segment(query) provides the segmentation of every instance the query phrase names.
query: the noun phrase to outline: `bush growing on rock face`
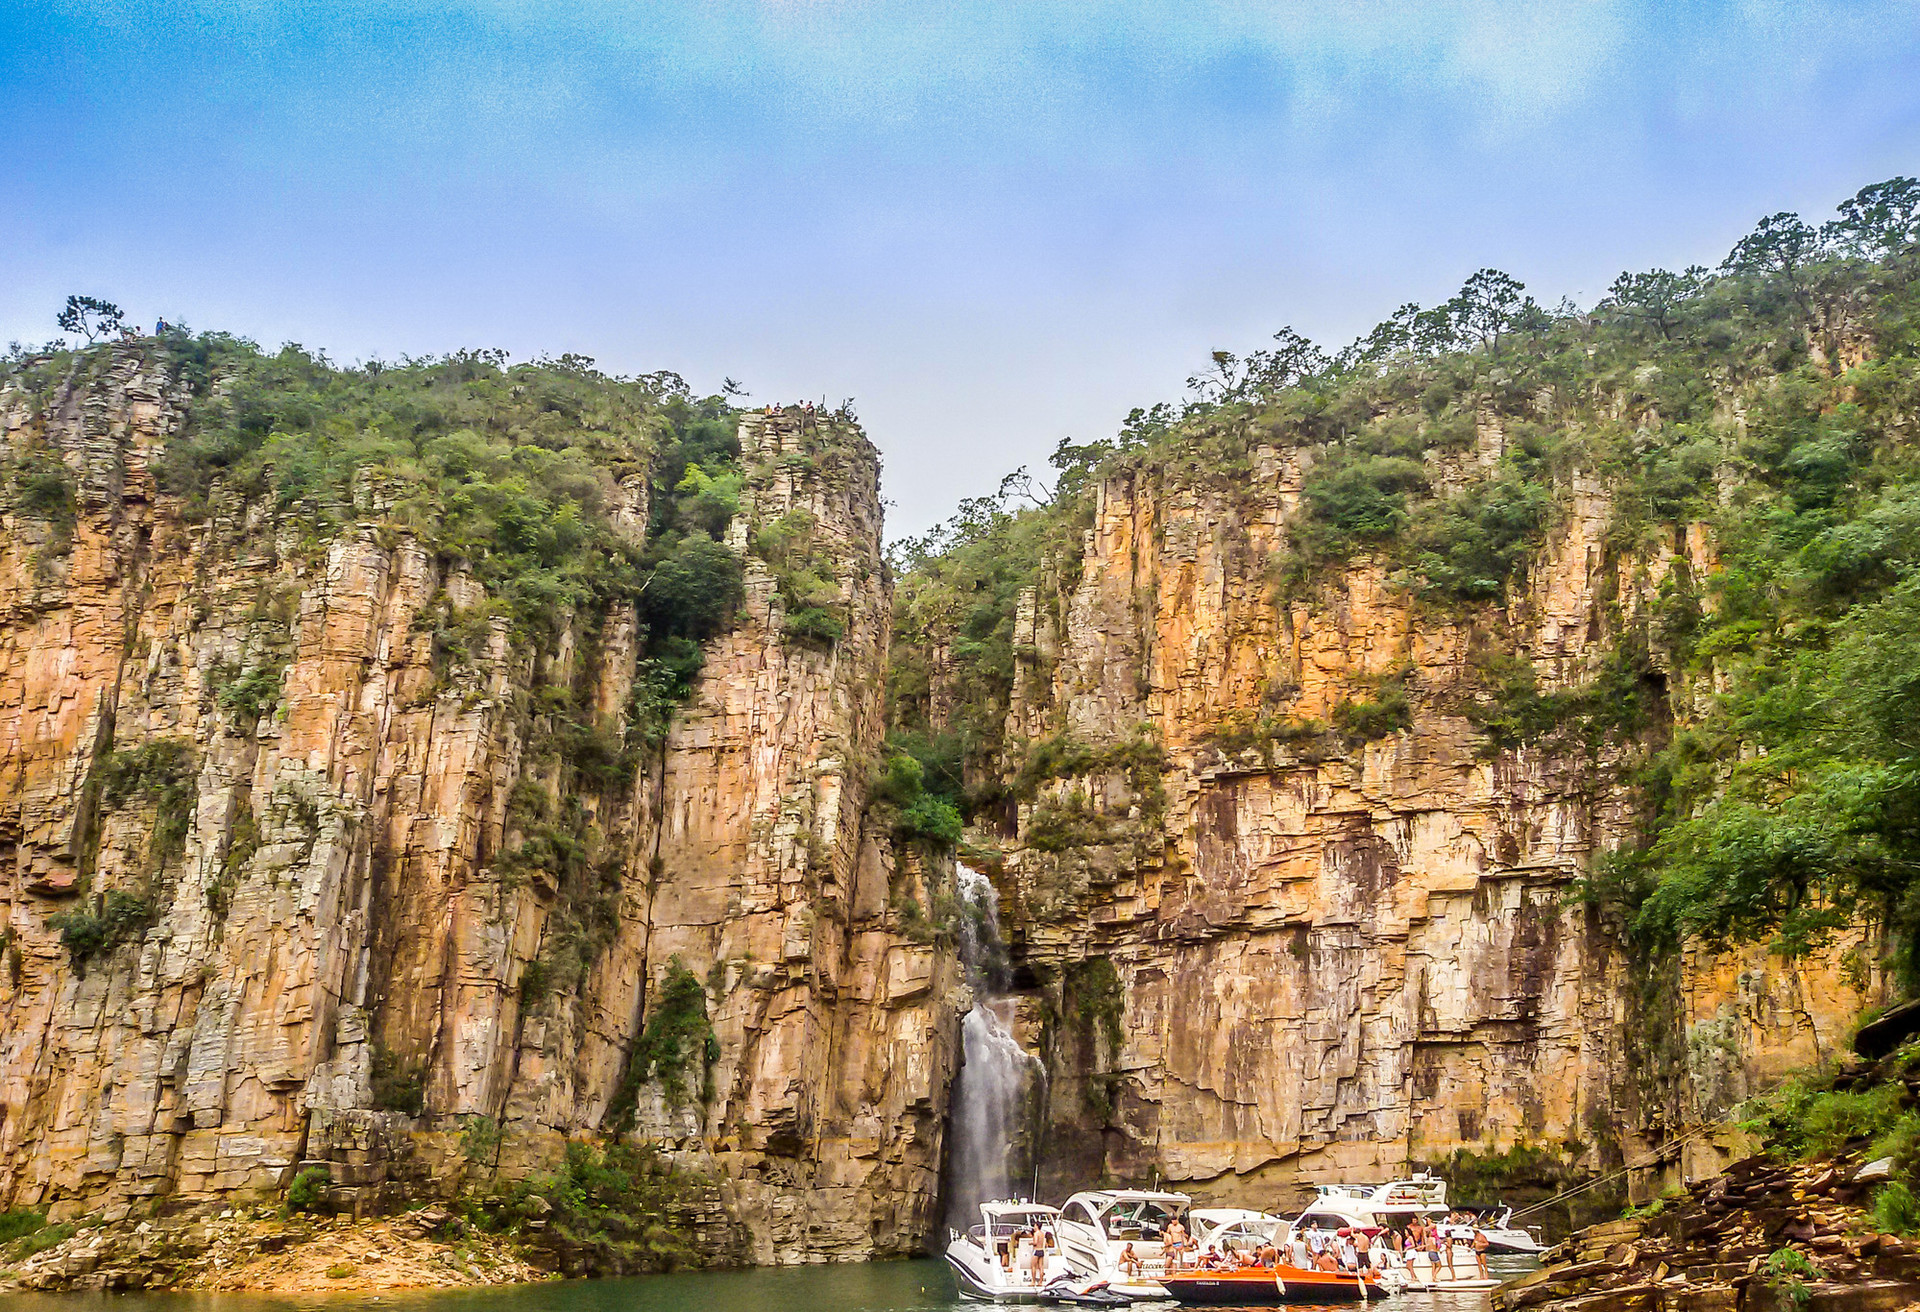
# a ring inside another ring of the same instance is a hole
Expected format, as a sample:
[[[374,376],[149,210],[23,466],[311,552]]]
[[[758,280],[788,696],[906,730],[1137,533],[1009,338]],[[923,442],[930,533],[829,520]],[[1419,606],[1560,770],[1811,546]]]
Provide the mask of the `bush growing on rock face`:
[[[313,1213],[319,1211],[324,1204],[326,1194],[332,1183],[328,1168],[316,1166],[301,1170],[289,1186],[286,1198],[286,1208],[291,1213]]]
[[[1905,1181],[1895,1180],[1877,1190],[1873,1196],[1872,1211],[1875,1226],[1885,1232],[1906,1236],[1920,1232],[1920,1199]]]
[[[1809,1291],[1806,1284],[1806,1277],[1819,1278],[1820,1272],[1805,1255],[1792,1248],[1782,1248],[1770,1254],[1765,1265],[1769,1285],[1792,1305],[1803,1306],[1809,1299]]]
[[[659,987],[657,1000],[631,1058],[628,1076],[618,1103],[630,1110],[639,1084],[651,1079],[659,1081],[671,1106],[679,1107],[687,1096],[689,1075],[696,1069],[700,1077],[698,1096],[701,1103],[711,1102],[714,1093],[710,1069],[721,1053],[708,1013],[705,984],[676,957]]]
[[[122,889],[111,889],[90,904],[49,916],[48,924],[57,930],[75,968],[83,975],[89,960],[143,933],[154,917],[155,909],[147,898]]]
[[[951,801],[927,790],[925,769],[917,758],[905,751],[897,751],[888,757],[885,767],[872,783],[869,793],[873,800],[894,808],[894,835],[898,841],[919,843],[940,851],[950,850],[962,839],[961,813]]]
[[[46,1225],[46,1217],[44,1212],[27,1209],[19,1209],[0,1214],[0,1244],[10,1243],[40,1230]]]
[[[397,1053],[380,1043],[376,1043],[373,1051],[371,1076],[374,1107],[379,1110],[400,1112],[409,1116],[419,1116],[424,1109],[427,1073],[424,1061]]]
[[[1412,727],[1413,714],[1403,677],[1394,677],[1383,681],[1373,697],[1343,701],[1335,707],[1332,716],[1334,725],[1351,744],[1366,743]]]
[[[704,1181],[680,1171],[650,1149],[622,1143],[595,1145],[577,1140],[570,1143],[558,1172],[529,1178],[479,1201],[476,1218],[491,1229],[527,1233],[562,1273],[572,1275],[634,1274],[703,1265],[703,1256],[685,1222],[684,1211]],[[529,1233],[536,1222],[537,1240]]]
[[[477,1164],[490,1164],[497,1156],[502,1140],[502,1129],[498,1121],[489,1116],[471,1116],[466,1119],[459,1134],[459,1142],[463,1157],[470,1162]]]
[[[740,558],[729,548],[709,538],[692,536],[675,540],[669,539],[656,559],[641,604],[651,633],[667,638],[703,641],[727,628],[744,597]]]
[[[100,763],[101,801],[108,809],[117,809],[137,801],[152,805],[156,817],[147,852],[153,871],[167,866],[183,852],[197,795],[195,749],[187,740],[154,739],[129,749],[110,752]]]

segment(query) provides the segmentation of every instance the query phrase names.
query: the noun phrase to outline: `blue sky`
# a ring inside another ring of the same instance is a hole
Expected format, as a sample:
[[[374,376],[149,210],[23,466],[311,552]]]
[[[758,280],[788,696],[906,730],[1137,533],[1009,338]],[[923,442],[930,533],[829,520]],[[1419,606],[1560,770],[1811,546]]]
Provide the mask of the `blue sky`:
[[[1130,407],[1176,397],[1212,347],[1252,348],[1285,323],[1337,346],[1408,300],[1444,300],[1475,267],[1503,267],[1544,301],[1595,299],[1619,270],[1715,261],[1761,214],[1788,207],[1815,217],[1866,182],[1920,171],[1920,4],[1488,4],[934,3],[477,4],[0,2],[0,339],[43,340],[69,291],[108,296],[134,313],[326,348],[337,360],[499,345],[520,356],[579,350],[617,372],[675,368],[703,391],[734,375],[759,399],[852,398],[886,459],[891,532],[919,531],[1017,464],[1041,465],[1058,438],[1109,434]]]

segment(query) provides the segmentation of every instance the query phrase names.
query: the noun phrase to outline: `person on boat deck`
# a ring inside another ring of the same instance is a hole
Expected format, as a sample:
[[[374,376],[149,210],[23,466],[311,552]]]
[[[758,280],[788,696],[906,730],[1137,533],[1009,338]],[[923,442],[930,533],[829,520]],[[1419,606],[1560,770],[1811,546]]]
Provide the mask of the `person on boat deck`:
[[[1210,1244],[1206,1250],[1197,1260],[1197,1267],[1201,1269],[1212,1270],[1220,1269],[1223,1265],[1222,1259],[1216,1247]]]
[[[1254,1265],[1265,1268],[1278,1265],[1280,1260],[1279,1251],[1270,1238],[1261,1244],[1256,1250],[1254,1256]]]
[[[1322,1271],[1337,1272],[1339,1268],[1339,1264],[1331,1247],[1324,1247],[1314,1256],[1313,1267]]]
[[[1046,1254],[1040,1232],[1036,1229],[1031,1240],[1027,1256],[1027,1273],[1032,1284],[1039,1285],[1044,1283],[1046,1260]]]
[[[1181,1255],[1193,1248],[1188,1232],[1179,1218],[1175,1217],[1168,1222],[1163,1233],[1163,1252],[1170,1268],[1179,1265]]]
[[[1337,1261],[1341,1270],[1353,1271],[1358,1269],[1358,1259],[1350,1228],[1342,1227],[1337,1233],[1334,1248]]]
[[[1427,1236],[1427,1224],[1424,1217],[1416,1214],[1409,1223],[1406,1232],[1406,1252],[1425,1251]]]
[[[1486,1255],[1490,1248],[1490,1241],[1485,1230],[1475,1229],[1472,1247],[1480,1278],[1485,1279],[1490,1278],[1487,1263]]]
[[[1397,1264],[1397,1247],[1393,1230],[1384,1226],[1372,1236],[1367,1250],[1368,1268],[1375,1270],[1385,1270]]]
[[[1293,1234],[1289,1247],[1290,1251],[1290,1261],[1293,1266],[1304,1269],[1310,1269],[1314,1264],[1309,1244],[1304,1233],[1296,1230]]]
[[[1123,1274],[1138,1277],[1142,1272],[1143,1266],[1140,1258],[1136,1252],[1132,1242],[1128,1242],[1124,1246],[1117,1260],[1117,1267]]]

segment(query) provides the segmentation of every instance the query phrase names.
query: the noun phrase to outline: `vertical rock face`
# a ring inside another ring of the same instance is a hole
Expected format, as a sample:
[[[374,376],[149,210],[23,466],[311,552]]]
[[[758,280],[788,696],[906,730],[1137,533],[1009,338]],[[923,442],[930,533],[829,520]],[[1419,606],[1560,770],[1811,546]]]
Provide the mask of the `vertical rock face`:
[[[58,460],[77,492],[64,507],[11,507],[0,552],[0,1204],[114,1216],[138,1201],[274,1189],[303,1161],[327,1161],[349,1197],[371,1199],[390,1179],[451,1189],[472,1169],[458,1131],[484,1115],[503,1127],[495,1168],[512,1177],[551,1165],[571,1135],[628,1126],[713,1170],[741,1252],[766,1262],[907,1251],[932,1216],[953,1037],[951,962],[884,927],[895,862],[867,819],[863,767],[878,745],[890,590],[880,559],[876,455],[853,426],[794,413],[750,416],[740,429],[747,486],[731,544],[748,556],[748,600],[736,629],[710,644],[693,700],[636,774],[565,801],[594,840],[594,906],[522,856],[538,827],[524,799],[543,796],[541,689],[586,686],[599,713],[617,717],[635,682],[635,614],[562,615],[556,649],[528,656],[500,619],[481,624],[460,660],[435,659],[437,616],[483,612],[483,586],[392,524],[371,479],[354,489],[362,521],[317,542],[258,503],[219,502],[197,523],[157,489],[152,467],[184,412],[167,372],[137,348],[114,348],[43,396],[0,392],[0,426],[9,462]],[[846,621],[836,642],[790,638],[776,578],[748,549],[766,524],[802,508]],[[662,982],[676,972],[699,980],[715,1038],[704,1080],[626,1079]],[[645,530],[646,486],[630,479],[617,519]]]
[[[1305,452],[1260,446],[1250,491],[1195,475],[1127,473],[1102,486],[1073,583],[1022,602],[1014,644],[1020,657],[1007,738],[1073,744],[1020,805],[997,876],[1017,953],[1052,992],[1032,1031],[1055,1060],[1049,1174],[1058,1189],[1103,1176],[1169,1180],[1211,1197],[1270,1206],[1294,1200],[1306,1183],[1381,1177],[1459,1151],[1490,1155],[1523,1144],[1578,1168],[1616,1165],[1717,1116],[1758,1082],[1835,1050],[1852,1015],[1879,998],[1883,984],[1854,939],[1819,961],[1790,963],[1762,952],[1686,955],[1678,977],[1644,978],[1575,885],[1636,823],[1615,747],[1593,747],[1570,734],[1496,752],[1469,717],[1483,651],[1523,656],[1545,689],[1585,684],[1674,568],[1705,573],[1713,546],[1697,528],[1650,556],[1621,559],[1604,545],[1611,510],[1599,486],[1583,482],[1522,595],[1494,614],[1424,604],[1363,561],[1310,600],[1278,605],[1264,568],[1300,495]],[[1698,1172],[1715,1153],[1710,1136],[1676,1149],[1659,1169]],[[1686,1053],[1659,1052],[1669,1032],[1685,1035]]]

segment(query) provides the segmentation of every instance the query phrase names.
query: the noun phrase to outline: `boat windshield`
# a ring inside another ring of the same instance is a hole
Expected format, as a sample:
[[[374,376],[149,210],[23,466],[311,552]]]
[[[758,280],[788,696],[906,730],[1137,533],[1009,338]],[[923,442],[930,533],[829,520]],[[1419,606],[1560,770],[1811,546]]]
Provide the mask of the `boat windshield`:
[[[1208,1239],[1209,1245],[1217,1245],[1223,1254],[1228,1252],[1251,1254],[1269,1243],[1277,1243],[1277,1232],[1284,1222],[1244,1220],[1223,1228]]]
[[[1134,1199],[1120,1201],[1102,1218],[1107,1237],[1117,1240],[1159,1240],[1169,1222],[1179,1217],[1183,1209],[1155,1200]]]

